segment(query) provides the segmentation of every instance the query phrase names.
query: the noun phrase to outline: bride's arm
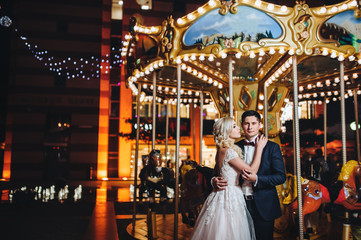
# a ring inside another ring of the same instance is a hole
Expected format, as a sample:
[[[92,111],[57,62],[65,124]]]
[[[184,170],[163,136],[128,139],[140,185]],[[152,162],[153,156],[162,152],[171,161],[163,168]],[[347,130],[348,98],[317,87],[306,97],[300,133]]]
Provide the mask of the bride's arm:
[[[262,135],[258,141],[257,142],[255,148],[256,148],[255,151],[254,157],[251,165],[250,166],[243,161],[244,160],[239,157],[235,158],[229,161],[229,162],[237,171],[242,172],[243,170],[247,170],[256,174],[260,165],[263,149],[267,142],[268,141],[267,138]]]

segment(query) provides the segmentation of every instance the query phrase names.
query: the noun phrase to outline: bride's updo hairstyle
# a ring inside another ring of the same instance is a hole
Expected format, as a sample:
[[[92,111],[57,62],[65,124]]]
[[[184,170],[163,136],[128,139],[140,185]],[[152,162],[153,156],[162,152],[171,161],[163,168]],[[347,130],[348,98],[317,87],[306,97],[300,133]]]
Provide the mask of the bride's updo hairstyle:
[[[231,117],[223,117],[215,122],[213,126],[213,133],[215,142],[217,147],[230,147],[233,143],[230,139],[229,141],[229,136],[232,130],[234,119]]]

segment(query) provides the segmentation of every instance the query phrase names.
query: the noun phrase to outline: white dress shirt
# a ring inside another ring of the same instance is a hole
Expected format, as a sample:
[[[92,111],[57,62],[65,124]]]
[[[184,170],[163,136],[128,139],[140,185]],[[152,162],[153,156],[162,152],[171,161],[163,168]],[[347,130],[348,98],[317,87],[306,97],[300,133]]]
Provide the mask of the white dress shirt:
[[[249,165],[252,163],[255,151],[255,146],[249,145],[244,145],[244,162]],[[253,188],[252,183],[246,180],[245,179],[242,185],[242,189],[245,196],[252,196],[253,194]],[[250,139],[252,140],[250,142],[254,142],[255,144],[255,141],[258,136],[259,135],[257,135]],[[255,186],[257,182],[256,180],[255,184]],[[245,141],[249,142],[247,141],[249,140],[245,140]]]

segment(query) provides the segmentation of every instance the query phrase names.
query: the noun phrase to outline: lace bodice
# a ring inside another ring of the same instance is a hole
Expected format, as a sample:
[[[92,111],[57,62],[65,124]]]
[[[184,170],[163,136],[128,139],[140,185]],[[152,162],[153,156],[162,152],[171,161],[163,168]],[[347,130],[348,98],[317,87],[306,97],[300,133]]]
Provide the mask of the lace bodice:
[[[220,174],[224,179],[228,181],[228,185],[230,186],[239,185],[239,179],[240,175],[228,162],[233,159],[239,157],[243,158],[241,157],[243,156],[239,156],[237,152],[233,149],[232,148],[228,148],[225,155],[222,166],[220,170]]]

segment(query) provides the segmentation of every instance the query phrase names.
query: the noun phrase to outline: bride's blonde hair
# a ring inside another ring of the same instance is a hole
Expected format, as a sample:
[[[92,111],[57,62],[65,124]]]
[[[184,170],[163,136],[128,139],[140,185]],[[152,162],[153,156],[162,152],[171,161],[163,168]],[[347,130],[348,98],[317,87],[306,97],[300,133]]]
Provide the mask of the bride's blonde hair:
[[[233,144],[235,143],[229,139],[229,136],[231,132],[233,127],[234,119],[231,117],[223,117],[215,122],[213,126],[213,132],[214,138],[217,148],[217,149],[221,147],[234,149],[238,154],[241,159],[243,159],[243,153],[241,148]],[[218,162],[217,162],[215,167],[216,171],[217,172],[218,172],[220,167]]]
[[[217,147],[229,147],[233,144],[232,141],[229,140],[229,136],[232,130],[234,119],[231,117],[223,117],[215,122],[213,126],[213,133],[215,142]]]

